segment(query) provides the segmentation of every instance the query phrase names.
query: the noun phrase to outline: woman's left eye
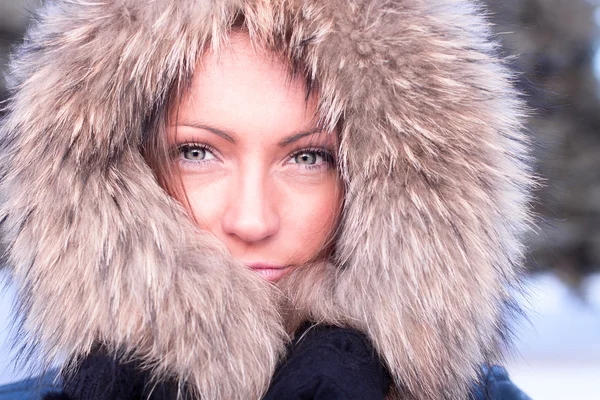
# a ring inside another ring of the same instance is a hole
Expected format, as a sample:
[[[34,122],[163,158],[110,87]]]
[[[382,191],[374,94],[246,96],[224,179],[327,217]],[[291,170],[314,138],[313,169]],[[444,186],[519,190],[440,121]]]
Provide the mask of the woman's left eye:
[[[333,157],[328,153],[324,151],[308,150],[303,150],[292,155],[290,162],[294,164],[297,164],[309,166],[313,166],[320,165],[326,163],[330,163],[333,161]]]

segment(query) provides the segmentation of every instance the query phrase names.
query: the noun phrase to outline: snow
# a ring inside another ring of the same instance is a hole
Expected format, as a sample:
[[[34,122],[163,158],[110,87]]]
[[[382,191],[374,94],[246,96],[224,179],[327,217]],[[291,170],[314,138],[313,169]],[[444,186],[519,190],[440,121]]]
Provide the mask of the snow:
[[[15,370],[14,365],[11,361],[14,355],[11,351],[11,340],[13,337],[12,315],[11,311],[16,294],[14,287],[7,284],[5,271],[0,270],[0,385],[22,379],[26,377],[24,371]]]
[[[600,399],[600,274],[588,278],[582,287],[582,295],[577,295],[560,281],[554,274],[537,275],[531,282],[528,296],[521,301],[528,312],[529,322],[524,323],[518,332],[515,353],[507,368],[513,381],[533,399],[555,400],[574,399]]]

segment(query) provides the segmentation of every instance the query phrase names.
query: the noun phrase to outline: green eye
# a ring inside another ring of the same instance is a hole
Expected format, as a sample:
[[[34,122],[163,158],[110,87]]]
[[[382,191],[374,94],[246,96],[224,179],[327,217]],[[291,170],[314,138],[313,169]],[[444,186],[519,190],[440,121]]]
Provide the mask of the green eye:
[[[303,149],[294,154],[290,155],[290,163],[304,166],[304,168],[313,168],[328,167],[333,166],[334,162],[333,156],[327,150],[323,149]]]
[[[308,152],[303,152],[296,155],[295,155],[294,159],[295,163],[307,165],[312,165],[316,164],[319,160],[323,158],[320,154],[310,151],[306,151]]]
[[[184,145],[180,147],[180,153],[182,158],[186,160],[193,161],[203,161],[215,158],[213,154],[205,147],[194,145]]]

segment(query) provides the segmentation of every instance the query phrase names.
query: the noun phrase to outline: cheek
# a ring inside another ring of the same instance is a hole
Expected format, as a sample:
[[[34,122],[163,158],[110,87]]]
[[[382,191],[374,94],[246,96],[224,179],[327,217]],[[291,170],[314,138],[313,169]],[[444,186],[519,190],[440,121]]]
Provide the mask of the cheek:
[[[189,175],[183,177],[183,188],[193,216],[201,228],[215,233],[219,232],[220,222],[224,212],[224,204],[223,199],[226,198],[228,189],[227,181],[222,179],[204,179],[200,176]]]
[[[342,190],[336,179],[331,178],[331,182],[327,182],[311,187],[299,187],[287,191],[281,200],[281,235],[285,248],[294,249],[293,256],[300,262],[305,261],[317,255],[331,235],[339,216],[343,194]]]

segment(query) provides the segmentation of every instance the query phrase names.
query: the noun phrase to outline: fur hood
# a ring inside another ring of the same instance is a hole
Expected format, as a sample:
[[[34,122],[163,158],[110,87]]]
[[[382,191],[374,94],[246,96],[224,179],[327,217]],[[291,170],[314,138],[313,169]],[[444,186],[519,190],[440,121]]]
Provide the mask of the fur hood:
[[[0,127],[0,214],[3,261],[19,286],[22,341],[48,360],[85,355],[99,340],[121,356],[140,358],[158,379],[174,377],[186,383],[203,399],[258,399],[265,390],[292,327],[305,318],[357,328],[369,335],[396,382],[392,399],[463,399],[480,363],[496,361],[506,341],[505,317],[514,309],[511,300],[523,263],[522,233],[530,226],[529,193],[534,184],[528,140],[522,129],[524,107],[511,83],[512,78],[489,36],[489,28],[477,3],[470,0],[132,0],[48,0],[13,58],[8,76],[11,93]],[[264,45],[281,47],[293,65],[301,65],[319,88],[321,120],[330,128],[343,118],[339,156],[346,196],[334,261],[293,272],[278,291],[232,259],[224,247],[197,230],[180,205],[160,188],[140,152],[146,121],[163,106],[172,85],[190,78],[198,57],[207,46],[217,47],[226,39],[230,24],[242,12],[253,40]]]

